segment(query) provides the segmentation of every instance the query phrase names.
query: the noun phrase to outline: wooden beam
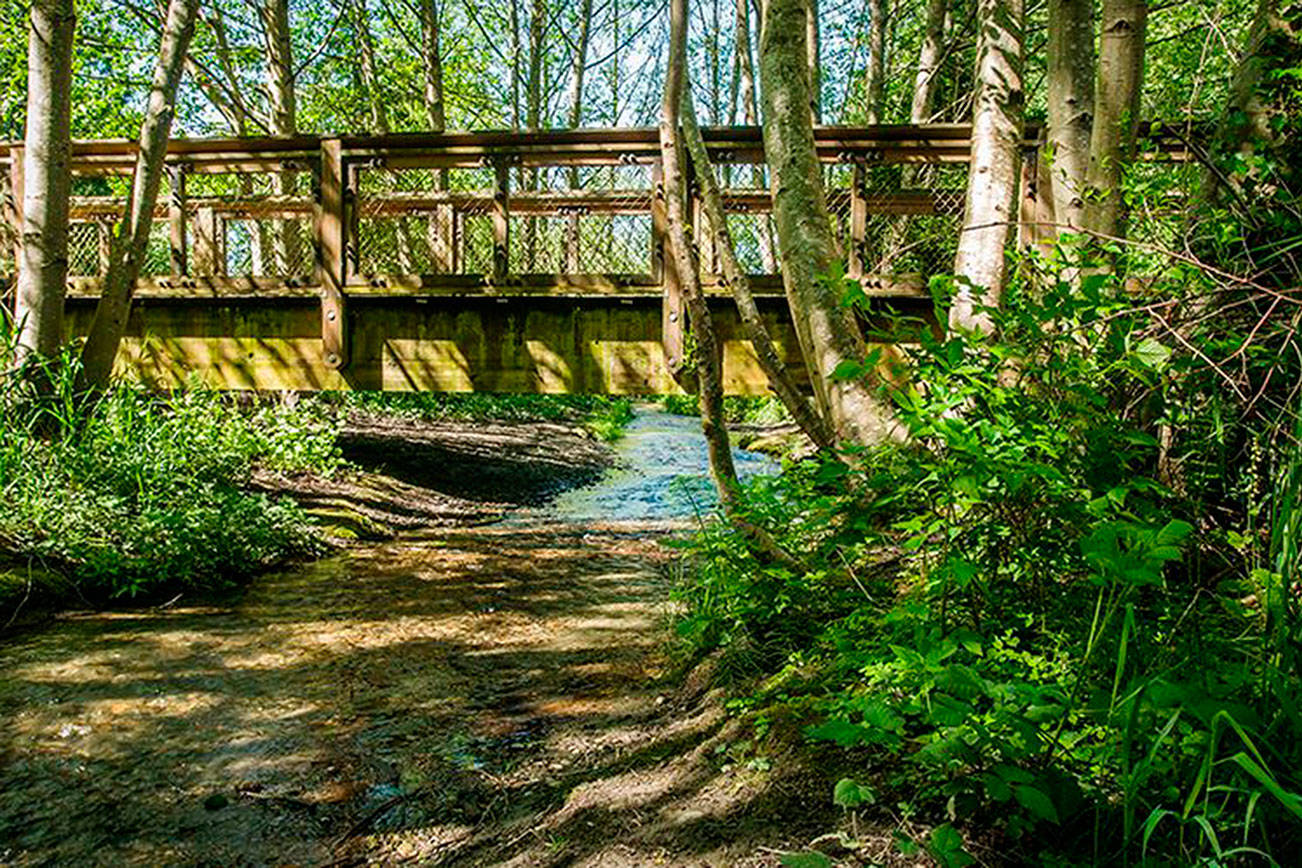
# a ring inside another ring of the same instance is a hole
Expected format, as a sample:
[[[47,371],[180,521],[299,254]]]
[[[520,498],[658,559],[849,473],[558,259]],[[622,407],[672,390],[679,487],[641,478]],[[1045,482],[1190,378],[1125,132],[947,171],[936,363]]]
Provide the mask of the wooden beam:
[[[321,144],[316,193],[316,209],[313,222],[315,233],[315,271],[321,297],[321,326],[323,359],[327,367],[338,370],[348,363],[348,337],[344,288],[348,276],[345,234],[346,191],[349,169],[343,158],[340,139],[325,139]]]
[[[493,161],[494,175],[494,187],[492,211],[493,241],[493,253],[491,271],[493,279],[498,280],[506,276],[509,272],[510,230],[509,215],[510,211],[509,170],[507,161],[501,157]]]

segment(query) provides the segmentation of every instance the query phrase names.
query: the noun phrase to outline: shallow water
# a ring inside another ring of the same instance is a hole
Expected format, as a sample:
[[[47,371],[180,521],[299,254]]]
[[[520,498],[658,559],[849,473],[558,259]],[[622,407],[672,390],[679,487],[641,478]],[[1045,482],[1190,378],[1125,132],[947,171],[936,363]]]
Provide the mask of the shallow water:
[[[655,406],[640,406],[621,439],[615,443],[618,464],[597,483],[567,491],[546,507],[523,511],[515,520],[529,521],[541,518],[579,523],[622,521],[658,521],[690,518],[713,510],[718,502],[709,475],[707,447],[698,418],[670,414]],[[777,472],[780,464],[771,457],[734,448],[733,453],[739,477],[744,481],[756,475]]]

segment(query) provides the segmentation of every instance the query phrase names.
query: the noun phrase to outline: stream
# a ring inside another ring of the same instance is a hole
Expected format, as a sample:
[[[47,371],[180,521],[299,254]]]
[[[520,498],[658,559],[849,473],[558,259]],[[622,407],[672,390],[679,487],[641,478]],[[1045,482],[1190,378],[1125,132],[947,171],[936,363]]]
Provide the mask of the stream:
[[[709,476],[709,455],[698,417],[671,414],[655,405],[638,405],[635,416],[615,445],[617,465],[596,483],[567,491],[545,506],[524,510],[512,517],[511,522],[532,524],[542,520],[579,524],[594,523],[668,521],[687,519],[708,513],[717,507],[718,499]],[[781,464],[771,457],[733,447],[733,458],[739,477],[744,482],[759,474],[776,474]]]

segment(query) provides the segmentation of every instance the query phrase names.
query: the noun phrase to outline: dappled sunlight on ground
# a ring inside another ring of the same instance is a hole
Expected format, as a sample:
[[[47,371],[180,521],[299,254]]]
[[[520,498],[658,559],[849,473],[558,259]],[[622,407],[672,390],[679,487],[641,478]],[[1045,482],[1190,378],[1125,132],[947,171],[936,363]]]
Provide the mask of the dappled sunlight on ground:
[[[773,841],[764,806],[784,799],[781,785],[720,772],[714,747],[725,719],[718,710],[672,694],[656,680],[666,670],[667,552],[655,534],[554,525],[427,532],[260,579],[236,602],[113,613],[79,613],[0,645],[0,721],[4,735],[0,787],[0,864],[382,864],[408,859],[430,864],[737,864],[754,857],[757,840]]]

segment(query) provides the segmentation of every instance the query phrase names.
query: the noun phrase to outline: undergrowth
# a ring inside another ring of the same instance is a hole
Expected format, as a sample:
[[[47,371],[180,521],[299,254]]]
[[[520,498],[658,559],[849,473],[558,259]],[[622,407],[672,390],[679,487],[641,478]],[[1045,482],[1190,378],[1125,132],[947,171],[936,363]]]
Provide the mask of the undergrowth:
[[[247,491],[244,486],[255,463],[275,470],[329,472],[339,465],[333,426],[311,409],[276,402],[245,410],[219,394],[197,389],[159,395],[121,384],[98,396],[79,395],[72,390],[73,358],[50,367],[54,386],[43,395],[30,388],[34,378],[19,372],[0,381],[0,557],[9,563],[0,592],[8,601],[25,598],[35,576],[52,592],[93,601],[226,586],[268,565],[296,555],[318,553],[322,547],[306,516],[294,503]]]
[[[756,481],[747,492],[749,516],[806,565],[796,570],[763,557],[723,523],[704,529],[688,550],[695,570],[680,592],[686,609],[678,631],[696,653],[712,653],[762,734],[779,717],[797,716],[808,739],[843,749],[859,806],[890,824],[904,853],[925,849],[942,865],[1013,861],[1035,864],[1293,864],[1302,847],[1302,708],[1297,531],[1302,525],[1302,436],[1293,385],[1301,374],[1287,328],[1253,331],[1255,317],[1199,318],[1179,338],[1201,350],[1188,353],[1123,279],[1105,273],[1061,280],[1028,268],[995,315],[998,340],[952,335],[905,348],[908,374],[887,392],[910,435],[909,445],[788,465],[780,478]],[[1242,392],[1264,394],[1258,414],[1248,415],[1206,354],[1244,345]],[[1197,268],[1169,269],[1151,297],[1198,299],[1213,293]],[[838,374],[861,377],[879,364],[876,354]]]

